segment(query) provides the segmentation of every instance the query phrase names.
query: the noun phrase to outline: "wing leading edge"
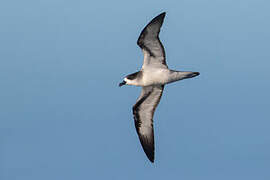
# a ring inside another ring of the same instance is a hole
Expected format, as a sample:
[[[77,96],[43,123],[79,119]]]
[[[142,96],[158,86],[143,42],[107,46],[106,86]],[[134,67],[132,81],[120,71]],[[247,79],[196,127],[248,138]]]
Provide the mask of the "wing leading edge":
[[[140,35],[137,41],[138,46],[143,50],[144,56],[144,65],[142,66],[145,66],[149,64],[161,64],[167,67],[164,48],[159,38],[159,35],[160,29],[163,23],[166,14],[167,13],[163,12],[152,20],[143,30]]]
[[[153,118],[155,110],[157,106],[158,105],[163,92],[164,86],[164,85],[160,86],[151,86],[143,87],[141,93],[141,94],[136,103],[133,107],[133,112],[136,130],[140,140],[142,146],[144,151],[151,162],[154,162],[154,137],[153,122]]]

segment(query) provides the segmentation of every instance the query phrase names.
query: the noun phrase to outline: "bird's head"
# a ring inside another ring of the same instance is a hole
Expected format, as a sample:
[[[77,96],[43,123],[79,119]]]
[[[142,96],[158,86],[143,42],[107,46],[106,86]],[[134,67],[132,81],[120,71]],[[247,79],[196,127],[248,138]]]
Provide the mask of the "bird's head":
[[[141,73],[137,72],[126,76],[122,82],[120,84],[119,82],[119,87],[123,86],[124,85],[137,85],[137,78],[140,74]]]
[[[134,80],[128,79],[126,76],[123,81],[120,83],[119,82],[119,87],[120,87],[124,85],[136,85],[136,82]]]

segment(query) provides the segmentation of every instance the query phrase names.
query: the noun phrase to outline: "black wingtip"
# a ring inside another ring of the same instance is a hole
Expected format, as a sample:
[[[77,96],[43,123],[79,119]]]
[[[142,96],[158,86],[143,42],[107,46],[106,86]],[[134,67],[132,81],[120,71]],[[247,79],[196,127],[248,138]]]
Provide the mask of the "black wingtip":
[[[165,17],[166,13],[167,12],[162,12],[159,16]]]
[[[150,162],[153,163],[154,163],[154,158],[150,159],[149,157]]]
[[[163,22],[164,18],[165,18],[166,12],[164,12],[155,17],[152,21],[154,21],[158,20],[162,22]]]
[[[147,157],[150,161],[152,163],[154,163],[154,147],[149,148],[148,146],[148,148],[144,146],[143,147],[144,151]]]
[[[152,138],[147,138],[149,137],[139,135],[139,138],[144,151],[148,159],[153,163],[154,163],[154,156],[155,152],[154,143],[154,136],[150,137]]]
[[[162,13],[158,15],[149,22],[145,27],[140,34],[140,35],[137,41],[138,46],[142,48],[142,49],[146,49],[147,47],[144,43],[144,39],[145,37],[148,33],[146,29],[150,26],[154,26],[155,28],[154,29],[152,33],[156,34],[158,37],[158,35],[160,31],[160,29],[163,23],[166,13],[167,12],[162,12]],[[158,23],[158,27],[155,27],[156,23],[157,25]],[[151,55],[151,52],[152,51],[148,50],[150,53]]]
[[[162,26],[166,13],[167,12],[164,12],[160,14],[151,20],[149,24],[147,26],[149,25],[157,22],[161,24]]]
[[[149,152],[145,151],[145,153],[147,157],[150,161],[152,163],[154,163],[154,152],[151,152],[147,151]]]
[[[166,15],[166,12],[164,12],[159,15],[157,16],[161,19],[164,19]]]

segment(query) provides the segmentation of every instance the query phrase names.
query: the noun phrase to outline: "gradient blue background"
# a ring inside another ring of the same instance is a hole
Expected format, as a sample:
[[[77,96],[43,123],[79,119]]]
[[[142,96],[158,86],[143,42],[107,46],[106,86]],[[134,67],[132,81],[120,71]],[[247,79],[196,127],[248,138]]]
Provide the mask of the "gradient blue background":
[[[269,73],[270,63],[270,2],[266,0],[186,0],[177,1],[151,0],[122,1],[62,0],[5,0],[0,2],[0,180],[32,180],[123,179],[136,180],[140,179],[231,180],[270,180],[270,94],[270,77]],[[168,12],[160,35],[166,50],[168,64],[172,69],[198,71],[202,74],[195,78],[167,85],[155,115],[156,159],[154,164],[150,163],[143,152],[135,131],[131,109],[141,90],[137,87],[127,87],[119,88],[118,84],[124,76],[140,69],[143,56],[136,42],[140,32],[151,19],[163,11]]]

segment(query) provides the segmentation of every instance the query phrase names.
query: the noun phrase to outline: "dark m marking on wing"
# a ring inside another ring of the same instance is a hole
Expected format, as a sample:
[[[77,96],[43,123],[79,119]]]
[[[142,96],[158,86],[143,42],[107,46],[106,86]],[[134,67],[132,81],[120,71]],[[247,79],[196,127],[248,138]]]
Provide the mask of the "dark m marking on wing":
[[[142,43],[142,44],[139,45],[138,43],[138,45],[143,49],[144,49],[148,52],[150,56],[155,57],[154,53],[152,53],[150,49]]]
[[[133,112],[135,123],[136,130],[140,140],[140,142],[142,146],[144,151],[148,158],[151,162],[154,162],[154,139],[153,124],[152,127],[152,132],[150,137],[143,135],[139,132],[141,130],[139,130],[141,126],[142,122],[139,115],[140,107],[141,104],[149,97],[152,92],[153,91],[150,91],[142,97],[133,107]]]
[[[166,12],[162,13],[156,17],[149,23],[148,23],[142,31],[137,41],[137,45],[142,49],[146,50],[149,54],[150,56],[155,58],[157,55],[153,52],[151,50],[151,45],[145,42],[146,41],[153,41],[153,44],[156,39],[158,42],[163,55],[164,59],[161,63],[165,65],[166,65],[165,56],[165,51],[163,46],[159,38],[159,35],[160,29],[163,23],[164,19]],[[149,30],[148,28],[155,26],[156,22],[157,23],[160,25],[155,29]],[[150,33],[152,34],[149,34]],[[151,37],[152,36],[154,37]],[[149,38],[151,39],[148,39]]]
[[[135,125],[137,133],[139,134],[139,127],[141,127],[141,123],[142,123],[139,117],[139,113],[138,112],[140,109],[140,107],[139,107],[148,97],[151,93],[151,91],[149,92],[142,97],[133,107],[133,113],[135,121]]]

